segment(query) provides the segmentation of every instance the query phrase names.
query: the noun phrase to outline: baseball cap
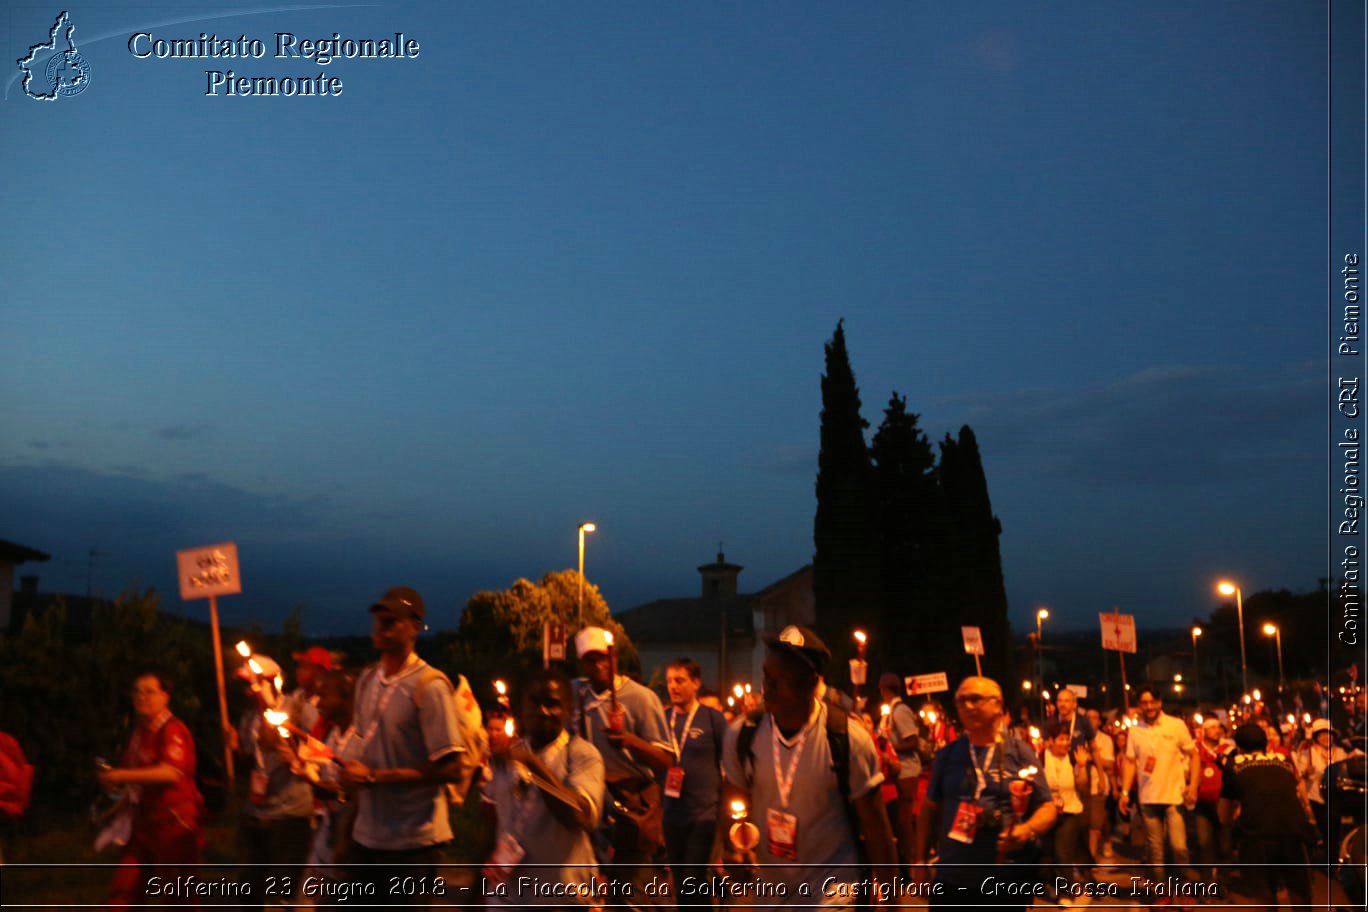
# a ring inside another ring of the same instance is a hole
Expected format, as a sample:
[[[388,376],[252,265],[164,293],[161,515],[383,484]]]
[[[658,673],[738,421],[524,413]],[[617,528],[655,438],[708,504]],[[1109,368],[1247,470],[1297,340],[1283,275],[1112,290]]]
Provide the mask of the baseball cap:
[[[800,658],[817,672],[822,672],[831,658],[831,651],[815,632],[805,627],[790,625],[782,630],[777,636],[767,635],[763,638],[768,647],[775,650],[790,653]]]
[[[250,681],[255,673],[250,666],[250,661],[255,661],[260,669],[256,674],[261,678],[269,680],[281,675],[281,670],[277,662],[269,657],[261,654],[254,654],[234,672],[235,676]]]
[[[423,621],[425,614],[425,608],[422,598],[418,592],[411,588],[402,586],[392,587],[376,602],[370,606],[370,611],[388,610],[396,617]]]
[[[575,637],[576,656],[583,656],[589,653],[596,652],[606,653],[614,638],[610,632],[601,627],[586,627],[579,631]]]
[[[314,645],[302,651],[292,652],[292,658],[298,663],[307,663],[315,665],[326,671],[330,671],[335,667],[332,653],[322,646]]]
[[[1318,718],[1312,722],[1309,731],[1313,738],[1319,731],[1329,731],[1333,733],[1333,728],[1329,720],[1324,718]]]

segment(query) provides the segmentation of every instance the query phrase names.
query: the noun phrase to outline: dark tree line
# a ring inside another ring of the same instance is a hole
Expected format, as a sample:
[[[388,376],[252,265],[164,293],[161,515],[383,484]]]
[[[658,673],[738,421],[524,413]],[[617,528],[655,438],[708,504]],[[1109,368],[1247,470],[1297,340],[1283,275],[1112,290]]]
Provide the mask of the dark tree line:
[[[973,659],[963,652],[960,626],[980,626],[987,651],[983,659],[984,673],[1000,677],[1007,669],[1010,633],[998,541],[1002,529],[992,510],[976,437],[968,425],[939,442],[939,462],[905,397],[893,392],[871,441],[865,441],[869,423],[862,417],[860,396],[846,346],[843,323],[839,323],[825,348],[816,513],[814,524],[814,582],[818,629],[842,660],[853,655],[853,630],[864,629],[871,633],[870,660],[875,671],[891,669],[906,674],[946,671],[952,679],[973,671]]]

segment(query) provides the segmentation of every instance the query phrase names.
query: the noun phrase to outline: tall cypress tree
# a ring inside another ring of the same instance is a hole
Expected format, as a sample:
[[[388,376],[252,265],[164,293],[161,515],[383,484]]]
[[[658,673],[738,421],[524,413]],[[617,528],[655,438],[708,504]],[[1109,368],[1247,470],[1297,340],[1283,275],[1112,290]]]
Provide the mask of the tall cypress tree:
[[[814,590],[818,631],[839,658],[851,653],[851,631],[860,627],[870,630],[879,630],[883,606],[882,557],[875,507],[873,471],[863,431],[869,426],[861,415],[861,403],[840,320],[830,341],[825,344],[825,372],[821,380],[822,400],[819,463],[816,485],[817,507],[814,523]]]
[[[892,392],[882,422],[873,439],[871,450],[875,473],[880,530],[883,543],[883,568],[886,598],[882,630],[891,648],[884,652],[894,670],[905,674],[930,670],[935,656],[929,634],[937,625],[938,613],[930,593],[928,575],[941,500],[934,476],[935,458],[929,441],[918,425],[919,415],[908,412],[906,398]]]
[[[961,624],[981,627],[986,653],[983,663],[985,674],[1002,680],[1008,669],[1010,632],[1007,617],[1007,604],[999,544],[1002,524],[993,514],[979,449],[973,432],[967,425],[962,427],[957,441],[948,435],[940,445],[941,456],[938,475],[946,506],[946,517],[950,533],[945,540],[948,549],[942,556],[953,583],[949,593],[956,603],[951,606],[962,619]]]

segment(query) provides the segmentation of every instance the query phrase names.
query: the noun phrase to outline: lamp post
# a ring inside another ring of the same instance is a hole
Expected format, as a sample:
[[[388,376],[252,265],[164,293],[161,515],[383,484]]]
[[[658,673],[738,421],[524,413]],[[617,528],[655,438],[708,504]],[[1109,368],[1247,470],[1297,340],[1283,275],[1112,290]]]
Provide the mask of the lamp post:
[[[1237,602],[1237,622],[1239,629],[1239,638],[1241,658],[1242,688],[1242,693],[1248,693],[1247,659],[1245,639],[1245,631],[1243,622],[1242,591],[1239,586],[1229,581],[1220,581],[1217,586],[1218,593],[1227,596],[1234,594]]]
[[[1194,698],[1196,702],[1200,704],[1200,673],[1198,665],[1198,638],[1203,635],[1203,629],[1199,626],[1195,625],[1191,628],[1194,662],[1193,672],[1194,684]]]
[[[596,531],[596,525],[592,522],[584,522],[578,525],[578,587],[577,598],[578,626],[582,629],[584,625],[583,606],[585,534]]]
[[[1283,690],[1284,682],[1283,661],[1281,647],[1281,634],[1279,626],[1270,622],[1263,623],[1262,631],[1265,636],[1275,637],[1278,665],[1278,687],[1280,694]]]
[[[1036,648],[1036,683],[1040,686],[1041,718],[1043,723],[1046,717],[1046,698],[1043,683],[1043,621],[1049,617],[1049,610],[1045,607],[1040,607],[1036,613],[1037,633]]]

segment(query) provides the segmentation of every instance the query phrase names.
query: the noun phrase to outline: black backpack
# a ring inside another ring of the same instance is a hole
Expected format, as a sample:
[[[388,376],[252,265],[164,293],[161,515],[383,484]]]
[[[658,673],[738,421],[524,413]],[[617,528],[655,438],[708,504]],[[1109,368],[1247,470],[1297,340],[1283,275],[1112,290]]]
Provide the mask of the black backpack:
[[[851,828],[863,859],[864,849],[861,835],[862,831],[851,797],[849,776],[850,766],[849,715],[843,708],[832,703],[826,703],[826,734],[832,757],[832,770],[835,775]],[[739,732],[736,744],[738,760],[753,774],[755,758],[753,744],[759,723],[764,715],[764,710],[756,710],[747,715]]]

